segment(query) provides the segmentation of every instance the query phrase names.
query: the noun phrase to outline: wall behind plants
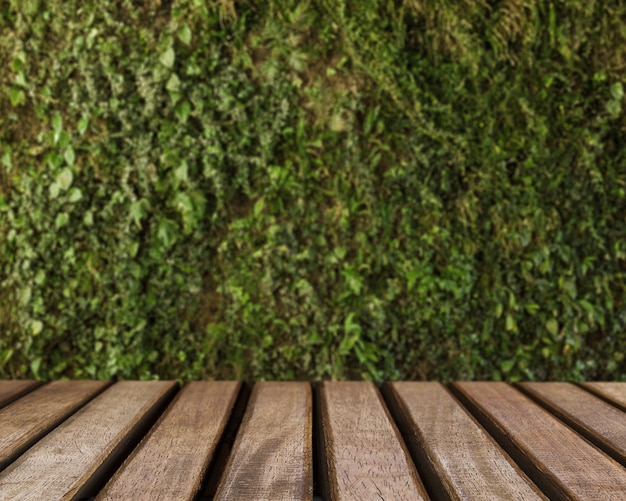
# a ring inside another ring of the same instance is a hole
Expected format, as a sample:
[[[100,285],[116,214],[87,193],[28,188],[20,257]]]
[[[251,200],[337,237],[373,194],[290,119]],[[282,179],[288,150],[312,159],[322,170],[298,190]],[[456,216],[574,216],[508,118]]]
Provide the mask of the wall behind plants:
[[[197,378],[367,378],[624,379],[626,235],[626,156],[623,88],[626,68],[626,9],[619,2],[447,1],[360,2],[351,0],[244,2],[190,0],[151,2],[22,2],[0,0],[0,160],[0,377]]]

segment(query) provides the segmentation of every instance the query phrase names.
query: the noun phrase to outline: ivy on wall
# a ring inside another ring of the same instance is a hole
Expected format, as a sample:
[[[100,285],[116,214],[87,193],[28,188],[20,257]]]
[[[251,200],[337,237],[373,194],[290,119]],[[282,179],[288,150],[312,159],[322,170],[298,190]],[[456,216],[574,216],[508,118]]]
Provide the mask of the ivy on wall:
[[[367,378],[624,379],[626,152],[620,140],[626,130],[623,108],[625,45],[624,8],[618,2],[448,1],[354,2],[349,0],[248,2],[185,0],[153,2],[0,2],[0,161],[0,377],[193,378]]]

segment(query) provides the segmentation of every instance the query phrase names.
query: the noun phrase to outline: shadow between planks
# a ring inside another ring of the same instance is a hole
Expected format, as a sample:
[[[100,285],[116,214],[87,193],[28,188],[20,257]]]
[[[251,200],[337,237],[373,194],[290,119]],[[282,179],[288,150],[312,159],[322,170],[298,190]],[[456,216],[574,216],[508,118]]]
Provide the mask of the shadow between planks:
[[[57,381],[43,385],[33,381],[0,381],[0,499],[71,499],[110,500],[115,499],[212,500],[297,499],[301,500],[532,499],[626,499],[626,383],[533,383],[457,382],[447,386],[434,382],[392,382],[378,387],[368,382],[260,382],[253,385],[237,382],[192,382],[181,387],[168,381],[136,382]]]

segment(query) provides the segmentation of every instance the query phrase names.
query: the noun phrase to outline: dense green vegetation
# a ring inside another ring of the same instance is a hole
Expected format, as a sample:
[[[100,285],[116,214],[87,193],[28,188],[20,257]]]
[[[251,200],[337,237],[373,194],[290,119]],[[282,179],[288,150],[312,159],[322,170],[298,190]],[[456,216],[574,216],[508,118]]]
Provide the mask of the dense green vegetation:
[[[537,0],[242,0],[76,1],[0,0],[0,377],[75,378],[365,378],[625,379],[626,275],[626,116],[623,110],[626,69],[626,6],[619,1]]]

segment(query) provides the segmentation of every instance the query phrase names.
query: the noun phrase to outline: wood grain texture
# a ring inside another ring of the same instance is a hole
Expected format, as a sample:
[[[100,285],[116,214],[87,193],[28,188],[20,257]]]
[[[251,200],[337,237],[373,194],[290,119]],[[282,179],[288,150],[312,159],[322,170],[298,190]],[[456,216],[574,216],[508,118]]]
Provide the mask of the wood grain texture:
[[[0,408],[10,403],[36,388],[42,384],[41,382],[30,380],[16,380],[4,381],[0,381]]]
[[[464,382],[454,383],[452,387],[463,402],[541,489],[552,499],[617,500],[626,499],[626,470],[617,462],[599,450],[525,395],[505,383]]]
[[[327,499],[338,500],[410,500],[427,499],[426,492],[406,447],[376,387],[370,382],[326,382],[319,385],[319,400],[323,441],[323,485]]]
[[[176,388],[176,384],[171,382],[152,381],[130,382],[117,383],[102,393],[44,437],[3,471],[0,475],[0,499],[14,500],[66,500],[90,497],[94,488],[102,481],[101,476],[108,474],[108,470],[120,460],[120,454],[127,453],[126,445],[132,442],[133,433],[149,424]]]
[[[119,470],[96,499],[100,500],[160,500],[167,501],[192,500],[199,492],[204,476],[215,451],[237,397],[241,384],[237,382],[191,382],[184,387],[151,431]]]
[[[232,451],[216,494],[215,500],[312,500],[313,479],[312,464],[312,396],[310,384],[291,382],[260,382],[255,385]]]
[[[622,464],[626,466],[626,413],[606,402],[594,396],[583,389],[570,383],[556,382],[544,382],[542,383],[519,383],[520,387],[561,419],[595,444]]]
[[[0,410],[0,471],[4,468],[33,443],[90,399],[106,387],[108,383],[96,381],[56,381],[39,388]]]
[[[610,402],[624,411],[626,411],[626,383],[622,382],[587,382],[585,383],[577,383],[583,388],[593,393]]]
[[[391,409],[416,460],[432,499],[469,500],[485,500],[504,499],[527,500],[547,499],[517,466],[441,384],[433,382],[399,382],[385,385],[383,389]]]

